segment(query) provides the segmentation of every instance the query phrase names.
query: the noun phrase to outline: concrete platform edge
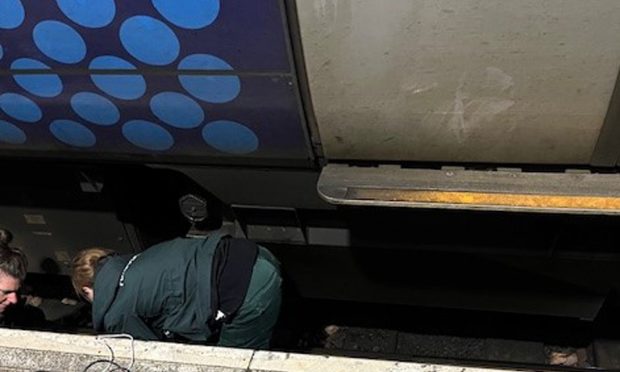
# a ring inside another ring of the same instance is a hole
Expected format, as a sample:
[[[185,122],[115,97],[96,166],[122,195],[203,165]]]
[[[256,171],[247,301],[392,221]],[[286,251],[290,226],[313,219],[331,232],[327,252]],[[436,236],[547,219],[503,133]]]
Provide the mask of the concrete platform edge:
[[[333,372],[358,371],[362,372],[381,371],[402,372],[406,371],[427,372],[493,372],[498,370],[490,369],[365,359],[251,350],[157,342],[133,341],[134,362],[131,371],[176,371],[191,372],[195,371],[228,372],[248,371],[265,372],[329,371]],[[132,352],[131,340],[125,339],[101,338],[94,336],[4,329],[0,329],[0,371],[8,370],[39,371],[83,371],[90,363],[100,360],[110,360],[113,352],[115,362],[124,367],[131,366]],[[88,371],[103,371],[109,364],[101,363]]]

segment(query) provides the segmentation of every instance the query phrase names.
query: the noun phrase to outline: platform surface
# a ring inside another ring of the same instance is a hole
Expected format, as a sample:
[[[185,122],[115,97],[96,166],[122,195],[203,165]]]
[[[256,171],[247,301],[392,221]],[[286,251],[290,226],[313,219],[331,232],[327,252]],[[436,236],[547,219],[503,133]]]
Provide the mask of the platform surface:
[[[251,371],[278,372],[315,371],[345,372],[352,371],[366,372],[379,371],[402,372],[406,371],[433,372],[492,372],[500,370],[452,365],[428,364],[315,355],[310,355],[243,349],[238,349],[156,342],[134,341],[127,339],[98,338],[93,336],[17,330],[0,329],[0,371],[82,371],[92,363],[100,360],[104,361],[112,359],[112,353],[117,364],[132,371],[199,371],[222,372]],[[102,362],[87,369],[91,371],[102,371],[108,368],[115,368],[108,363]]]

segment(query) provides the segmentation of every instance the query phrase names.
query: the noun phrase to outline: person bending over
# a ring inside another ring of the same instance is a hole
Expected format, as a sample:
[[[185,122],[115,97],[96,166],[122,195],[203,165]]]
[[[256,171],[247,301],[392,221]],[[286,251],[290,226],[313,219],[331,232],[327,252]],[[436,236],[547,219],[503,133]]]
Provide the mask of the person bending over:
[[[155,245],[138,254],[132,255],[118,255],[112,250],[101,248],[92,248],[81,251],[72,261],[72,282],[76,292],[92,303],[93,326],[96,332],[115,333],[127,333],[138,339],[149,340],[169,340],[205,343],[215,343],[219,346],[264,349],[269,347],[272,332],[279,314],[281,299],[281,279],[278,262],[268,250],[246,239],[237,239],[217,233],[212,233],[203,239],[178,238]]]

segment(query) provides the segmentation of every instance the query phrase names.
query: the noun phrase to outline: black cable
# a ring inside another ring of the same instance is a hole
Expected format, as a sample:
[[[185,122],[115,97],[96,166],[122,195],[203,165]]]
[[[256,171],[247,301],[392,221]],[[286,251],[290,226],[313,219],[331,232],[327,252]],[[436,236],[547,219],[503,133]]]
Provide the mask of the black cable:
[[[92,362],[85,367],[82,371],[82,372],[86,372],[87,371],[92,367],[97,364],[103,363],[107,363],[115,367],[115,368],[110,371],[111,372],[115,371],[126,372],[131,372],[130,370],[111,360],[104,359],[100,359]]]

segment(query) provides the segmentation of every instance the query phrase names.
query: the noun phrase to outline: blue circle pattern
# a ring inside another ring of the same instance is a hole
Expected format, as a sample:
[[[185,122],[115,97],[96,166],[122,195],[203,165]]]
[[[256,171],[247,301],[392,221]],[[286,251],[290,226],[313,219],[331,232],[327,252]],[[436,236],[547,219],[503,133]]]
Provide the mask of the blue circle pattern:
[[[124,124],[122,128],[122,133],[127,140],[136,146],[147,150],[162,151],[167,150],[173,146],[174,140],[171,134],[166,130],[160,126],[148,121],[142,120],[133,120]]]
[[[32,123],[39,121],[42,117],[42,112],[38,105],[27,97],[13,93],[7,93],[0,95],[0,108],[8,115],[17,120]]]
[[[219,0],[152,0],[153,5],[159,12],[163,16],[170,22],[179,27],[189,29],[199,29],[208,26],[217,18],[220,8],[220,4]]]
[[[12,29],[16,28],[20,26],[24,20],[25,16],[25,11],[23,6],[20,0],[2,0],[0,3],[0,29]]]
[[[114,0],[99,0],[95,1],[73,0],[57,0],[57,4],[61,11],[70,19],[74,22],[82,26],[92,28],[100,28],[106,26],[111,23],[114,18],[116,10]]]
[[[165,123],[177,128],[187,129],[197,127],[204,121],[204,112],[198,103],[186,96],[175,92],[163,92],[156,95],[151,99],[150,104],[151,109],[155,116]]]
[[[259,145],[258,139],[252,130],[237,122],[224,120],[220,120],[209,123],[203,128],[202,133],[203,138],[206,143],[220,151],[232,154],[241,155],[248,154],[255,151]]]
[[[142,97],[146,91],[146,82],[142,76],[138,74],[134,75],[102,75],[92,74],[91,78],[94,84],[101,90],[109,95],[119,99],[130,100]],[[92,60],[89,67],[92,70],[112,69],[125,70],[134,70],[137,68],[130,63],[120,58],[113,56],[101,56]]]
[[[80,62],[86,56],[86,45],[79,33],[69,26],[61,22],[50,20],[39,22],[34,28],[33,33],[34,42],[41,52],[50,58],[61,63],[72,64]]]
[[[108,99],[94,93],[88,92],[81,92],[76,94],[71,98],[70,102],[73,109],[80,117],[92,123],[104,126],[114,125],[120,118],[120,113],[117,107]]]
[[[133,16],[122,23],[119,33],[121,42],[126,50],[135,58],[144,63],[152,65],[166,65],[172,62],[178,57],[180,50],[180,44],[178,39],[172,30],[164,23],[154,18],[147,16]]]
[[[23,130],[22,130],[13,124],[6,121],[0,120],[0,141],[11,144],[22,144],[26,142],[27,138]]]
[[[147,16],[134,16],[122,23],[119,34],[123,47],[137,60],[150,65],[167,65],[177,59],[180,52],[180,43],[173,31],[161,21]],[[70,64],[80,62],[86,55],[86,44],[78,32],[64,23],[48,20],[36,25],[33,32],[34,43],[48,57],[62,63]],[[153,5],[161,15],[174,25],[187,29],[199,29],[213,24],[220,11],[220,0],[152,0]],[[233,121],[219,120],[207,124],[202,130],[202,137],[207,144],[222,152],[239,155],[251,153],[258,149],[259,141],[254,132],[242,124]],[[194,100],[177,92],[163,92],[152,97],[150,107],[156,117],[173,127],[187,129],[198,127],[204,121],[204,111]],[[233,100],[241,93],[240,79],[236,76],[210,76],[180,75],[179,80],[184,89],[200,100],[211,103],[225,103]],[[81,0],[57,0],[58,7],[72,21],[84,27],[95,28],[105,27],[113,21],[116,11],[114,0],[100,0],[92,2]],[[71,100],[72,109],[82,118],[97,125],[112,125],[120,120],[120,113],[114,102],[94,93],[82,92],[74,95]],[[170,149],[174,144],[174,137],[160,125],[144,120],[132,120],[123,125],[122,132],[126,139],[136,146],[148,150],[161,151]],[[92,73],[91,78],[97,87],[111,96],[127,100],[141,98],[146,92],[146,82],[141,75],[107,75]],[[50,124],[50,131],[59,140],[74,147],[93,147],[96,143],[96,137],[92,131],[80,123],[69,120],[56,120]],[[14,93],[0,94],[0,108],[12,118],[26,122],[36,122],[42,118],[41,109],[30,99]],[[38,75],[14,75],[16,82],[29,93],[43,97],[54,97],[62,92],[63,86],[58,75],[51,73]],[[205,53],[186,56],[178,65],[178,69],[205,70],[234,70],[229,64],[220,58]],[[0,0],[0,28],[9,29],[18,27],[24,22],[25,12],[20,0]],[[116,56],[102,56],[94,59],[89,66],[91,70],[108,69],[136,70],[134,65]],[[11,123],[0,120],[0,141],[15,144],[25,143],[27,139],[25,132]],[[22,58],[13,62],[11,69],[51,69],[47,65],[34,59]],[[0,59],[4,56],[0,44]]]
[[[179,75],[179,80],[182,86],[193,96],[201,100],[211,103],[225,103],[233,100],[239,95],[241,88],[240,81],[237,76],[209,76],[187,75]],[[220,58],[206,54],[194,54],[183,59],[179,64],[178,69],[199,70],[232,70],[231,66]]]
[[[92,131],[83,125],[77,122],[69,120],[55,120],[50,125],[50,130],[56,138],[66,144],[77,147],[90,147],[94,146],[96,142],[96,138]]]
[[[63,85],[60,78],[57,74],[51,73],[49,74],[32,74],[28,75],[14,74],[13,76],[18,85],[19,85],[25,90],[34,95],[47,98],[58,96],[63,91]],[[35,59],[22,58],[14,61],[11,65],[11,69],[16,70],[26,70],[30,69],[35,70],[50,70],[51,68],[47,65]]]

